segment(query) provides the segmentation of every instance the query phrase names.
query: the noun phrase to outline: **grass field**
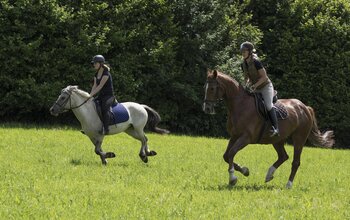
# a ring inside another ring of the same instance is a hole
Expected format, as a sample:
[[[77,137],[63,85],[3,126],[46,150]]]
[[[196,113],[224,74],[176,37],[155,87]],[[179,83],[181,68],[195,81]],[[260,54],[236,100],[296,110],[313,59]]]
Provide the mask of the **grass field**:
[[[313,148],[304,148],[301,164],[292,189],[285,189],[291,166],[291,158],[276,171],[274,180],[265,185],[264,180],[267,170],[275,160],[277,156],[271,145],[250,145],[236,155],[236,161],[250,169],[250,177],[238,174],[238,183],[234,188],[227,187],[228,179],[227,165],[222,158],[228,140],[199,137],[148,134],[150,148],[159,154],[154,157],[150,157],[147,165],[138,158],[139,142],[124,134],[105,137],[103,150],[116,152],[117,157],[109,160],[109,164],[105,167],[101,165],[99,157],[94,153],[93,146],[89,139],[78,131],[70,128],[42,128],[0,125],[0,219],[350,219],[350,151]],[[287,145],[287,153],[292,157],[292,147]]]

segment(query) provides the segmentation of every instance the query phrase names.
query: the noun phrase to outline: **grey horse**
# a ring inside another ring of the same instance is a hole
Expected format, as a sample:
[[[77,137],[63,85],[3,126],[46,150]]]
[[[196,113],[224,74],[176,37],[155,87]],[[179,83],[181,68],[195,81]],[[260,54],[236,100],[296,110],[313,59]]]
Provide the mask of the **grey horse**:
[[[102,122],[99,117],[97,111],[96,106],[91,96],[86,92],[81,90],[76,86],[68,86],[62,90],[61,93],[56,101],[50,109],[50,113],[55,116],[56,116],[71,109],[82,126],[82,132],[90,138],[95,147],[95,153],[100,156],[103,165],[107,164],[106,158],[114,158],[115,154],[112,152],[103,152],[101,147],[104,137],[103,132],[101,132],[102,126]],[[129,118],[127,121],[117,124],[117,126],[109,126],[110,131],[108,135],[112,135],[124,132],[133,137],[141,142],[141,147],[139,155],[143,162],[148,163],[148,156],[153,156],[157,154],[155,151],[150,151],[147,144],[147,138],[144,132],[144,127],[148,124],[150,130],[162,134],[166,134],[170,132],[165,129],[158,128],[157,125],[161,119],[158,113],[153,109],[147,106],[132,102],[122,103],[128,112]]]

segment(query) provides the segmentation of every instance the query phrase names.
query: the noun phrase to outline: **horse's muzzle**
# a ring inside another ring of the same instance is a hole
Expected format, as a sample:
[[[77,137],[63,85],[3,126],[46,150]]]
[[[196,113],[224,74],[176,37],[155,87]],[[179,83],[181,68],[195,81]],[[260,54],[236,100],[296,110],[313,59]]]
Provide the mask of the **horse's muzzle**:
[[[206,101],[203,105],[203,107],[202,107],[204,112],[207,114],[212,114],[210,115],[216,114],[214,106],[214,104],[210,103],[206,103]]]
[[[54,106],[52,106],[49,111],[50,111],[50,114],[57,117],[59,114],[59,113],[54,110]]]

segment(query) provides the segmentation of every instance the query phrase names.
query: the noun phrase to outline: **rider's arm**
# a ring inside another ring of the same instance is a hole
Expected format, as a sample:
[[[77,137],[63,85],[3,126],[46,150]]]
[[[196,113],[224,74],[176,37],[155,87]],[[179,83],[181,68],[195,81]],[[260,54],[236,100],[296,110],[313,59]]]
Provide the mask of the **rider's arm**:
[[[265,69],[263,65],[259,60],[255,59],[254,60],[254,64],[258,72],[259,78],[259,79],[253,86],[252,84],[253,89],[254,89],[258,88],[261,84],[265,83],[268,79],[268,77]]]
[[[95,86],[96,80],[95,81],[94,85],[90,93],[90,96],[93,96],[97,94],[102,88],[107,81],[109,77],[108,75],[104,75],[104,77],[103,75],[99,85],[97,86]]]
[[[254,89],[258,88],[261,84],[265,83],[268,79],[267,74],[265,68],[262,68],[258,70],[258,73],[260,77],[259,78],[259,79],[253,86]]]
[[[96,83],[96,79],[94,76],[93,81],[94,81],[93,84],[90,94],[91,94],[94,89],[95,89],[97,85]]]

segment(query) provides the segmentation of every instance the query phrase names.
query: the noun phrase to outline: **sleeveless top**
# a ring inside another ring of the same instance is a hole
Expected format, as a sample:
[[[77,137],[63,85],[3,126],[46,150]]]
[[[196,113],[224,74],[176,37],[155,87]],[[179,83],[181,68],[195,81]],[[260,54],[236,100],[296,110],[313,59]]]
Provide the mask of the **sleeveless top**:
[[[112,81],[112,77],[108,69],[104,69],[103,74],[102,72],[101,78],[99,78],[97,77],[98,73],[97,71],[95,75],[97,87],[99,85],[103,76],[107,76],[108,78],[108,79],[104,85],[99,92],[98,96],[102,97],[103,96],[114,96],[114,92]]]
[[[252,83],[253,84],[255,84],[260,78],[258,71],[258,70],[263,68],[263,67],[260,61],[254,58],[249,61],[248,62],[244,61],[241,66],[244,73],[245,74],[246,74]],[[261,89],[262,88],[266,85],[272,82],[270,81],[269,77],[267,80],[260,85],[257,89]]]

